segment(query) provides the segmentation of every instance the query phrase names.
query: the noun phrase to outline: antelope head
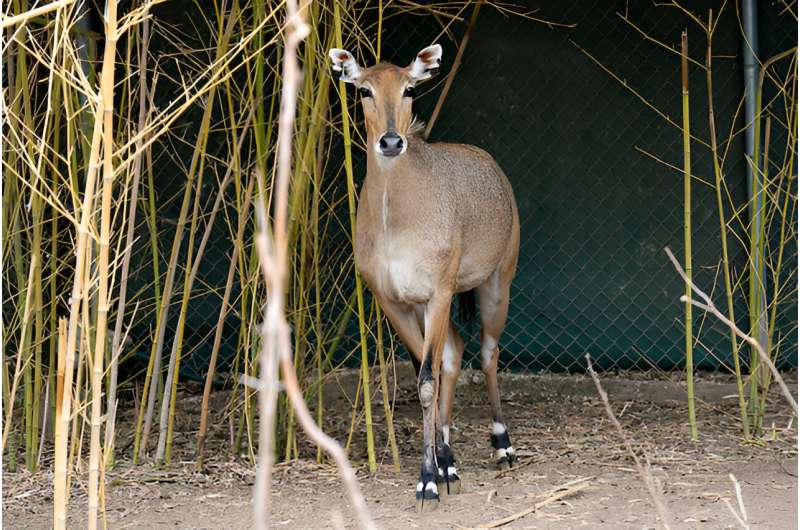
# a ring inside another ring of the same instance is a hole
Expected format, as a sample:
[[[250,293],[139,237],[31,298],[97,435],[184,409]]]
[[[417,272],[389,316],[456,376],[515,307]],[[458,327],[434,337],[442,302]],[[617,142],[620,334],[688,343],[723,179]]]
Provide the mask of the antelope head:
[[[361,98],[367,132],[367,138],[378,157],[395,157],[405,153],[408,144],[407,137],[412,120],[412,102],[414,95],[414,89],[417,84],[430,78],[437,72],[441,62],[442,48],[438,43],[425,48],[419,52],[409,66],[401,67],[388,63],[379,63],[366,69],[359,65],[352,54],[346,50],[334,48],[328,52],[332,62],[332,73],[334,78],[355,85]]]

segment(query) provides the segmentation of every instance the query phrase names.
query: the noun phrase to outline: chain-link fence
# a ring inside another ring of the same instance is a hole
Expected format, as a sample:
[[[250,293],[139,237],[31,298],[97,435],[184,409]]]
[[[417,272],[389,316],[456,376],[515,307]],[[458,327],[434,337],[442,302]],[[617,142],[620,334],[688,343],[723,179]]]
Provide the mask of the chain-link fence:
[[[476,144],[492,154],[507,174],[515,190],[521,218],[521,250],[507,327],[501,341],[501,366],[515,370],[583,371],[587,352],[601,369],[677,369],[684,363],[683,284],[662,250],[667,245],[679,256],[683,253],[683,194],[681,118],[680,58],[678,53],[681,31],[688,26],[691,58],[704,62],[707,36],[679,10],[636,1],[537,2],[532,16],[575,26],[560,29],[484,4],[461,65],[430,140]],[[738,319],[747,328],[746,178],[740,102],[743,96],[742,41],[735,6],[728,5],[714,35],[714,104],[729,195],[726,216],[731,220],[729,237]],[[705,71],[692,63],[690,70],[692,133],[701,140],[693,142],[692,236],[695,280],[724,307],[720,233],[712,161],[706,142],[709,138]],[[215,232],[199,277],[205,294],[191,301],[184,372],[193,377],[204,372],[218,315],[232,235],[222,224]],[[430,116],[466,25],[450,25],[453,39],[440,36],[442,23],[434,17],[406,15],[385,20],[382,46],[384,59],[406,65],[418,50],[436,40],[445,46],[440,83],[427,85],[415,102],[415,113],[424,120]],[[729,329],[697,310],[694,317],[696,366],[716,371],[732,364]],[[768,57],[795,44],[795,20],[777,5],[759,3],[763,26],[760,57]],[[779,310],[776,329],[782,338],[780,366],[796,367],[796,289]],[[325,243],[331,269],[352,264],[345,203],[338,227]],[[796,223],[792,214],[791,242],[786,249],[784,281],[796,284]],[[222,358],[229,360],[237,345],[238,319],[230,314]],[[352,320],[340,345],[341,352],[355,351],[358,329]],[[466,345],[465,363],[477,364],[477,328]],[[356,153],[355,168],[359,183],[365,172],[364,153]],[[327,309],[332,316],[341,310],[354,286],[347,284],[340,304]],[[164,196],[180,193],[181,183],[165,180]],[[163,207],[166,218],[177,215],[178,200]],[[643,37],[643,33],[674,48],[670,51]],[[344,178],[337,172],[337,191],[344,193]],[[719,4],[713,3],[692,9],[699,13]],[[340,156],[341,146],[335,146],[331,156]],[[787,142],[778,134],[773,145]],[[725,141],[729,130],[739,133]]]

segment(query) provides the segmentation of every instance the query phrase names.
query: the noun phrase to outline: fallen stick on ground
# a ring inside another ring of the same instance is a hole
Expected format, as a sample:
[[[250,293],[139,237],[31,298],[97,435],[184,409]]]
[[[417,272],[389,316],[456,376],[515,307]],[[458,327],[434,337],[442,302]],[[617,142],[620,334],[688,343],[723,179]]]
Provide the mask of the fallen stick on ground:
[[[586,357],[588,371],[594,382],[609,418],[615,427],[627,450],[633,459],[640,476],[646,487],[650,497],[658,513],[659,519],[664,529],[669,530],[671,518],[666,508],[654,478],[649,468],[649,460],[646,465],[643,465],[634,450],[631,441],[626,435],[620,423],[614,414],[605,391],[602,386],[598,377],[592,366],[590,356],[587,352]]]
[[[733,474],[729,474],[729,477],[733,483],[739,508],[739,512],[736,511],[727,498],[723,498],[722,500],[736,520],[739,525],[745,530],[751,530],[747,518],[747,513],[744,504],[741,492],[741,487]]]
[[[491,528],[496,528],[510,523],[537,511],[546,506],[552,503],[578,493],[589,486],[594,476],[590,476],[577,479],[570,481],[555,488],[548,493],[542,501],[534,502],[531,507],[511,515],[482,524],[477,527],[482,529]]]

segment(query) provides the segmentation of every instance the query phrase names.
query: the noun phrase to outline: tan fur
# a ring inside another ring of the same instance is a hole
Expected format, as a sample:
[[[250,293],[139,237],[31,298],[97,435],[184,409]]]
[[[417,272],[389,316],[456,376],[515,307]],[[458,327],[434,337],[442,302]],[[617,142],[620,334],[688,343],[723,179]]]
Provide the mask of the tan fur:
[[[507,314],[509,287],[516,268],[519,245],[519,218],[512,188],[505,175],[489,154],[472,145],[425,142],[412,118],[412,98],[402,97],[406,87],[414,84],[408,69],[382,63],[361,71],[356,84],[370,89],[372,97],[362,99],[367,136],[367,174],[359,198],[355,247],[356,264],[402,341],[421,363],[430,354],[435,385],[433,407],[427,407],[429,388],[420,386],[426,447],[433,442],[433,421],[439,433],[448,423],[464,343],[450,321],[450,306],[454,294],[477,288],[484,333],[490,333],[497,342]],[[406,151],[395,157],[382,156],[376,149],[376,142],[389,130],[397,131],[406,145]],[[500,417],[496,372],[498,352],[494,352],[493,359],[485,369],[494,418]],[[441,374],[442,402],[437,404],[443,347],[450,333],[454,368]]]

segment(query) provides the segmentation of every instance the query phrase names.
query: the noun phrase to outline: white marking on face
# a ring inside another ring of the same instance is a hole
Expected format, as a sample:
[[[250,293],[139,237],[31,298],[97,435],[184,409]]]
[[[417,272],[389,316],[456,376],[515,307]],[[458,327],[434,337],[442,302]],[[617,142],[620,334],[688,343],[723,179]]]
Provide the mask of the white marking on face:
[[[506,428],[504,424],[500,422],[493,422],[492,427],[492,433],[495,435],[500,435],[506,432]]]
[[[423,489],[423,484],[421,481],[417,483],[416,490],[417,492],[421,492]]]
[[[514,446],[510,446],[506,448],[506,452],[508,455],[513,457],[515,455],[515,451],[513,447]]]
[[[507,453],[506,449],[500,448],[502,449],[496,449],[495,452],[495,459],[498,460],[507,457]]]
[[[442,365],[443,369],[446,373],[453,374],[458,372],[460,368],[457,357],[457,351],[455,346],[452,342],[450,336],[448,336],[445,342],[442,359]]]
[[[431,491],[435,493],[436,494],[438,494],[438,490],[436,485],[435,482],[428,482],[425,487],[426,491]]]
[[[457,475],[457,472],[456,467],[452,466],[449,466],[447,470],[448,474],[448,476]]]
[[[442,433],[444,444],[449,445],[449,427],[450,426],[446,425],[442,427]]]
[[[485,366],[491,363],[493,354],[497,345],[497,340],[492,337],[488,335],[484,335],[481,351],[481,360],[484,366]]]
[[[382,221],[383,229],[385,233],[388,231],[388,189],[387,191],[388,184],[388,180],[387,180],[383,190],[382,201]]]

